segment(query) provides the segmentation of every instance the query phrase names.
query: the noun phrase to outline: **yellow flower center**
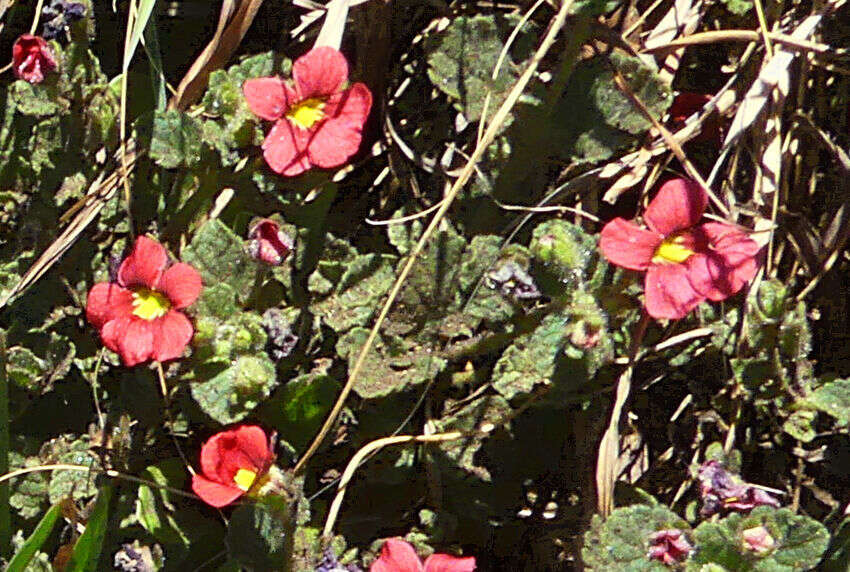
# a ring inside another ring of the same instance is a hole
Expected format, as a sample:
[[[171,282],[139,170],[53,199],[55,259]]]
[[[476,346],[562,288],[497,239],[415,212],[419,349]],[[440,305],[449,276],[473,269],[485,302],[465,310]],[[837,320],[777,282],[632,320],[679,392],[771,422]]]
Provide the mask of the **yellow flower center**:
[[[240,490],[247,492],[251,488],[257,475],[256,472],[246,469],[239,469],[232,479]]]
[[[308,129],[314,126],[316,123],[324,118],[324,113],[323,111],[325,104],[324,100],[317,98],[311,98],[300,102],[291,107],[286,113],[286,117],[297,126],[303,129]]]
[[[695,253],[690,249],[682,244],[684,240],[682,236],[674,235],[665,238],[655,251],[652,262],[657,264],[672,263],[682,263]]]
[[[163,295],[155,291],[145,288],[140,288],[133,293],[133,300],[132,304],[134,308],[133,314],[145,320],[152,320],[167,314],[171,307],[169,300]]]

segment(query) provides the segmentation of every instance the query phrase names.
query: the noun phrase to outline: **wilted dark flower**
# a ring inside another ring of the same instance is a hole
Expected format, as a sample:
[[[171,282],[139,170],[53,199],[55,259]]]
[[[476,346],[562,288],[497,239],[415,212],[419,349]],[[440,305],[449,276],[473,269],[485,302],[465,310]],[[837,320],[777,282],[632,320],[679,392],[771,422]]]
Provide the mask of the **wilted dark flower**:
[[[703,506],[700,513],[704,516],[710,516],[722,510],[735,511],[747,511],[757,506],[764,505],[776,507],[780,507],[780,502],[767,492],[743,481],[740,477],[729,472],[717,460],[711,460],[704,463],[699,470],[698,475]]]
[[[140,546],[137,540],[133,544],[127,543],[123,544],[121,549],[116,552],[113,559],[114,568],[123,572],[153,572],[158,569],[154,559],[161,559],[161,550],[159,546],[155,545],[153,550],[147,546]]]
[[[490,282],[491,287],[498,288],[501,293],[506,296],[511,296],[518,299],[535,299],[541,296],[540,292],[532,277],[517,263],[509,260],[503,263],[502,265],[488,273],[487,277]]]
[[[42,11],[43,21],[42,36],[47,39],[54,39],[61,38],[63,32],[74,22],[81,19],[85,16],[86,9],[84,4],[79,2],[71,2],[64,0],[52,0],[49,5],[45,6]]]
[[[688,541],[681,530],[675,529],[667,529],[656,532],[651,535],[649,540],[650,548],[647,554],[648,558],[658,560],[662,562],[666,565],[673,565],[686,559],[693,549],[692,545]]]
[[[276,308],[270,308],[262,315],[262,324],[268,335],[268,349],[271,356],[274,360],[279,360],[289,356],[297,344],[299,340],[298,336],[293,333],[282,311]]]

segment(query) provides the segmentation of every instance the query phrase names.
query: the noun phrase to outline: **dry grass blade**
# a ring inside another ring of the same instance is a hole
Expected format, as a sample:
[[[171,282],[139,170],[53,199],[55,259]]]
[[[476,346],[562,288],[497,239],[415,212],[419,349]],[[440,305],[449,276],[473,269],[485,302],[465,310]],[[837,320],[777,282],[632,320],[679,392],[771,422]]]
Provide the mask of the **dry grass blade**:
[[[350,0],[331,0],[328,4],[324,22],[313,47],[328,46],[339,50],[345,28],[349,8],[350,4]]]
[[[198,57],[180,83],[174,96],[169,103],[169,109],[186,109],[200,97],[207,85],[210,73],[221,67],[230,59],[247,32],[264,0],[243,0],[236,9],[234,14],[233,0],[224,0],[216,32],[208,45]]]
[[[0,308],[4,307],[11,301],[30,287],[71,247],[79,236],[96,217],[107,201],[113,197],[116,192],[122,185],[123,177],[119,171],[113,169],[109,175],[95,181],[84,199],[78,203],[79,211],[71,222],[31,266],[24,274],[21,279],[0,303]],[[131,139],[125,149],[126,167],[127,173],[132,172],[137,156]],[[118,150],[115,159],[119,163],[122,159],[121,154],[122,150]]]
[[[677,0],[650,34],[645,43],[645,47],[650,47],[668,44],[678,36],[688,36],[696,30],[702,18],[701,2],[692,3],[691,0]],[[659,70],[659,78],[670,85],[679,67],[685,48],[679,48],[666,56]]]
[[[626,368],[618,378],[615,397],[608,426],[600,443],[596,469],[597,503],[597,509],[604,519],[610,514],[614,506],[614,489],[616,481],[620,455],[620,442],[619,425],[624,407],[631,390],[631,382],[636,355],[641,344],[650,319],[648,314],[644,313],[635,329],[628,358],[628,364]]]
[[[733,120],[724,142],[723,149],[731,147],[756,120],[764,110],[775,88],[784,86],[786,94],[790,75],[789,68],[797,53],[786,50],[781,50],[768,60],[762,69],[757,78],[744,97]],[[808,16],[794,31],[791,35],[794,39],[805,40],[810,36],[821,22],[824,13]],[[823,11],[826,12],[833,8],[837,2],[832,2]]]
[[[1,309],[34,284],[73,244],[84,230],[96,217],[105,204],[124,183],[125,178],[129,176],[139,155],[135,149],[135,142],[128,138],[122,145],[116,160],[121,166],[120,171],[114,170],[96,180],[85,197],[60,218],[65,221],[76,212],[72,221],[26,272],[12,290],[0,302]],[[206,86],[210,72],[222,66],[232,56],[254,19],[263,0],[244,0],[233,14],[233,0],[225,0],[219,25],[223,32],[217,31],[210,43],[183,79],[176,94],[169,103],[169,109],[185,109],[200,96]]]
[[[456,197],[475,171],[476,165],[495,138],[516,103],[535,73],[539,65],[553,44],[566,19],[573,0],[566,0],[552,20],[545,36],[526,69],[517,81],[495,115],[464,168],[444,199],[441,207],[434,216],[410,254],[387,297],[363,347],[360,351],[347,381],[318,434],[294,468],[295,475],[301,472],[330,431],[355,383],[381,327],[415,262]]]

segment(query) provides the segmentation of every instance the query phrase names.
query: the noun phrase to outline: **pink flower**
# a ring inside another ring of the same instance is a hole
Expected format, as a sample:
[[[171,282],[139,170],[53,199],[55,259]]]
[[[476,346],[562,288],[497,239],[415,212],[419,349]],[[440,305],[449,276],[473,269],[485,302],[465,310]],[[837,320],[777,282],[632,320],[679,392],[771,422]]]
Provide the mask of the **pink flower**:
[[[51,47],[43,38],[29,34],[22,34],[15,42],[13,46],[13,69],[16,77],[32,84],[42,83],[45,74],[57,68],[57,63]]]
[[[273,171],[288,176],[297,176],[313,167],[330,168],[342,165],[359,149],[363,128],[371,107],[371,93],[363,83],[357,83],[343,89],[348,80],[348,65],[344,56],[337,50],[330,47],[319,47],[310,51],[294,62],[292,70],[293,80],[292,85],[279,77],[266,77],[247,80],[243,85],[243,93],[252,112],[261,118],[275,123],[262,145],[265,159]]]
[[[139,236],[136,241],[132,252],[120,265],[116,282],[94,284],[88,295],[86,307],[87,320],[99,330],[102,341],[109,349],[118,353],[127,367],[152,359],[160,362],[180,357],[194,334],[192,323],[180,310],[189,306],[196,300],[202,289],[201,277],[193,267],[182,262],[169,266],[167,253],[161,244],[145,236]]]
[[[677,529],[669,529],[659,531],[651,535],[650,540],[650,549],[647,555],[650,559],[658,560],[669,566],[685,560],[693,550],[692,546],[684,535],[682,531]]]
[[[743,530],[741,534],[744,549],[755,553],[761,556],[771,551],[775,548],[776,544],[775,540],[764,526],[755,527]]]
[[[292,239],[281,230],[278,223],[270,219],[260,219],[249,227],[249,238],[248,251],[253,258],[270,265],[276,266],[281,264],[287,257],[294,247]]]
[[[371,564],[370,572],[470,572],[476,570],[475,557],[458,558],[445,554],[433,554],[426,559],[424,565],[419,558],[414,548],[407,542],[399,538],[389,538],[383,545],[380,558]]]
[[[680,319],[705,299],[716,301],[726,299],[741,290],[756,274],[758,267],[757,255],[761,247],[742,231],[730,224],[711,222],[700,223],[708,202],[707,195],[697,183],[685,179],[675,179],[664,183],[654,199],[650,203],[643,217],[648,229],[618,217],[607,223],[601,232],[600,247],[606,258],[613,264],[635,270],[646,271],[645,286],[645,303],[648,314],[657,319]]]
[[[725,469],[721,463],[715,460],[710,460],[703,463],[698,471],[698,479],[700,483],[700,493],[703,504],[700,512],[702,516],[710,516],[722,510],[731,511],[748,511],[757,506],[767,505],[765,506],[779,507],[781,503],[767,492],[753,485],[746,483],[737,475],[731,473]]]
[[[201,464],[202,474],[193,474],[191,489],[206,503],[217,508],[230,504],[254,487],[256,482],[267,474],[274,460],[274,454],[270,440],[259,426],[243,425],[231,430],[219,432],[203,444],[201,451]]]

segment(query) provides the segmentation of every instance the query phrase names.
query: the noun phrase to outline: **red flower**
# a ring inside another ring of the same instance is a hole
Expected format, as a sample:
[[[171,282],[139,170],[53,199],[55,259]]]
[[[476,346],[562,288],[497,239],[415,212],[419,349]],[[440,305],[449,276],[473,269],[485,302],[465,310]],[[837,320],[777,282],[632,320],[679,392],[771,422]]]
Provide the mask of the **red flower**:
[[[665,183],[650,203],[643,217],[648,229],[643,228],[621,218],[616,218],[607,223],[601,232],[600,247],[606,258],[613,264],[634,270],[647,271],[645,282],[646,311],[654,318],[678,319],[683,317],[705,299],[719,301],[732,296],[754,277],[758,268],[757,256],[760,246],[735,226],[714,222],[699,223],[707,206],[708,198],[703,189],[692,180],[674,179]]]
[[[278,223],[270,219],[261,219],[250,226],[249,231],[250,241],[248,245],[248,251],[253,258],[270,265],[281,265],[294,247],[292,239],[282,231]]]
[[[168,257],[162,245],[146,236],[140,236],[136,241],[132,252],[120,265],[116,282],[94,284],[88,295],[86,310],[88,320],[98,329],[104,345],[119,354],[127,367],[152,359],[161,362],[179,357],[190,341],[194,332],[191,322],[180,310],[192,304],[200,294],[202,283],[199,273],[188,264],[179,263],[168,266]]]
[[[343,164],[359,149],[363,128],[371,108],[371,93],[363,83],[356,83],[343,90],[348,78],[348,65],[344,55],[330,47],[319,47],[308,52],[293,63],[293,86],[279,77],[266,77],[247,80],[243,86],[243,93],[252,112],[263,119],[276,122],[263,143],[264,156],[271,169],[286,176],[297,176],[313,167],[332,168]]]
[[[56,59],[50,46],[43,38],[29,34],[22,34],[15,42],[13,46],[13,69],[16,77],[27,81],[33,84],[41,83],[44,78],[44,74],[55,69],[57,65]]]
[[[652,534],[650,538],[650,549],[647,555],[649,559],[659,560],[666,565],[673,565],[686,559],[693,550],[693,548],[681,530],[675,529],[666,529]]]
[[[404,540],[397,538],[387,539],[383,546],[380,558],[371,564],[370,572],[469,572],[474,571],[476,566],[474,557],[459,558],[444,554],[433,554],[426,559],[424,565],[419,558],[414,548]]]
[[[192,478],[192,490],[206,503],[217,508],[230,504],[247,492],[258,479],[266,475],[274,459],[270,441],[263,429],[257,426],[242,425],[232,430],[220,432],[213,436],[201,447],[201,463],[202,475],[196,473]]]

